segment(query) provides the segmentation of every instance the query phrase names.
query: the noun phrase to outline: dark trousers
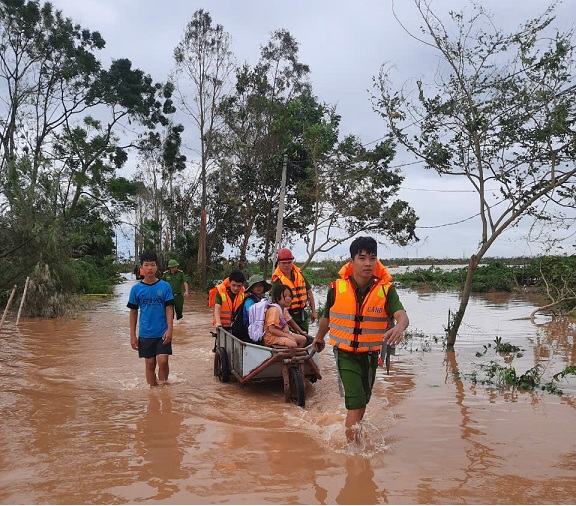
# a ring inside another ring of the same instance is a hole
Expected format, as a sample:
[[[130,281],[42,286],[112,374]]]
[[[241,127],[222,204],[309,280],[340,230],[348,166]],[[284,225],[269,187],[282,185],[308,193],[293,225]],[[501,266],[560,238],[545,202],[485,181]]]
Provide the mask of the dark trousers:
[[[183,312],[184,296],[181,294],[178,294],[174,295],[174,310],[176,317],[177,321],[183,317]]]
[[[293,320],[301,329],[307,333],[309,329],[309,320],[308,313],[303,309],[299,309],[295,310],[290,310],[289,312]]]

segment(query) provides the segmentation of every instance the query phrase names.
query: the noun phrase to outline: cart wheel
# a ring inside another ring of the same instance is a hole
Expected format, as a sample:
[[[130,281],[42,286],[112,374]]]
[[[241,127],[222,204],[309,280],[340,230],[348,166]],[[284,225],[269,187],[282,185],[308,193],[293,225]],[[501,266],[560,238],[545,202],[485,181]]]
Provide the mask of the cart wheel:
[[[221,347],[217,347],[215,351],[214,362],[214,376],[217,376],[221,382],[226,383],[230,380],[230,371],[228,358],[227,353],[225,349]]]
[[[301,407],[305,407],[305,397],[304,380],[301,372],[299,368],[293,367],[289,370],[290,391],[291,399],[295,404]]]

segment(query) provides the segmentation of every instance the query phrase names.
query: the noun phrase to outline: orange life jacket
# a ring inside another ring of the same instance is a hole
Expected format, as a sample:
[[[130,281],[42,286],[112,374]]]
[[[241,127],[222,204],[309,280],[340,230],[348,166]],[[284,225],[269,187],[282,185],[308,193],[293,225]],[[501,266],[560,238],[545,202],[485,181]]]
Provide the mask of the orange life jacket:
[[[292,265],[292,276],[288,277],[283,274],[278,265],[272,275],[272,282],[279,280],[283,284],[291,288],[292,292],[292,300],[289,310],[294,310],[303,309],[306,305],[308,299],[307,295],[305,279],[300,269],[294,265]],[[294,282],[289,278],[294,277]]]
[[[208,291],[208,306],[209,308],[213,308],[215,304],[216,298],[216,296],[218,292],[218,286],[220,285],[216,285]],[[223,284],[227,289],[230,285],[229,278],[225,278],[221,284]]]
[[[354,286],[351,281],[352,273],[351,261],[338,272],[341,278],[331,283],[334,293],[334,303],[330,309],[329,317],[330,323],[329,344],[346,351],[358,353],[381,349],[383,337],[390,324],[390,319],[386,307],[387,294],[392,284],[392,278],[382,263],[378,260],[374,274],[377,279],[361,304],[357,300]]]
[[[245,290],[243,286],[239,292],[232,301],[228,292],[229,282],[228,277],[223,283],[219,284],[216,288],[218,295],[219,293],[221,298],[220,317],[221,323],[223,327],[231,327],[233,319],[235,313],[244,300],[245,296]],[[213,321],[213,325],[217,324],[214,317]]]

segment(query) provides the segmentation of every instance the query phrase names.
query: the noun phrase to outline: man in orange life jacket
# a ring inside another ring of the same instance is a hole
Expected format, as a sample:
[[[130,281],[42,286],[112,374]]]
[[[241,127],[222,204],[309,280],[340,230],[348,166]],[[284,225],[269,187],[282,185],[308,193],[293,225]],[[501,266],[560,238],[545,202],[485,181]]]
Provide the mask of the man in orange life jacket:
[[[245,293],[244,287],[245,277],[241,271],[233,271],[221,284],[216,287],[217,293],[215,297],[214,312],[214,319],[213,323],[216,327],[220,326],[229,330],[232,324],[234,314],[243,302]]]
[[[319,329],[313,343],[314,348],[321,352],[325,345],[324,338],[329,330],[329,344],[333,345],[337,366],[344,392],[347,415],[345,424],[347,441],[357,441],[359,434],[359,424],[362,420],[371,395],[378,361],[378,357],[383,341],[390,345],[395,346],[400,342],[409,323],[408,317],[400,301],[392,282],[392,277],[377,257],[377,243],[372,237],[359,237],[350,244],[351,260],[339,270],[340,279],[331,283],[323,316],[320,320]],[[396,326],[391,326],[392,319],[396,321]]]
[[[287,248],[281,248],[277,254],[277,266],[272,275],[272,286],[279,285],[284,285],[289,286],[292,290],[292,301],[289,312],[295,322],[303,331],[308,332],[308,319],[305,310],[307,303],[310,307],[310,321],[313,322],[317,319],[317,315],[314,296],[309,284],[298,267],[293,264],[294,258],[291,251]]]

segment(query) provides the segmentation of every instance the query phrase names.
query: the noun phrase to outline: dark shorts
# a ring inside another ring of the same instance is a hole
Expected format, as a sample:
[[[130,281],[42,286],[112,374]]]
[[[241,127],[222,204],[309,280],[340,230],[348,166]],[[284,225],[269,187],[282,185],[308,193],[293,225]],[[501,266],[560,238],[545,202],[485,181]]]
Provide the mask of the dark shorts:
[[[152,358],[157,356],[161,354],[172,355],[172,348],[171,343],[167,345],[164,345],[161,338],[139,338],[138,343],[138,353],[140,358]]]
[[[337,366],[342,384],[344,388],[345,405],[347,410],[356,409],[360,409],[366,407],[370,399],[375,378],[377,366],[378,356],[378,352],[366,353],[353,353],[335,349],[335,354],[337,361]]]

